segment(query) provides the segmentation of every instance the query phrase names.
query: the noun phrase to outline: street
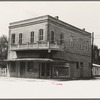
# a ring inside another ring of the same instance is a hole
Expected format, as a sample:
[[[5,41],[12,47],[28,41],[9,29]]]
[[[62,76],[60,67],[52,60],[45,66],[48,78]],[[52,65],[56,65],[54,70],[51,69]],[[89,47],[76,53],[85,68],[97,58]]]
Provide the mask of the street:
[[[0,77],[0,98],[100,98],[100,78],[89,80],[60,80],[42,79],[33,79],[17,78],[12,78]]]

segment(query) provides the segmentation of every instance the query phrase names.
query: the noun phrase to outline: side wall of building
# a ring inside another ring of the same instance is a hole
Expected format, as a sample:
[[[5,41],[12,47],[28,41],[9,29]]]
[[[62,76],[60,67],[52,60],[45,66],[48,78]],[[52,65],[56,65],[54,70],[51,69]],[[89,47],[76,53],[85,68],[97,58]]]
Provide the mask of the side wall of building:
[[[49,21],[49,36],[51,32],[52,29],[55,33],[55,42],[59,42],[60,38],[60,34],[63,33],[64,35],[64,50],[63,52],[61,51],[56,52],[53,56],[53,58],[62,59],[68,60],[69,61],[78,62],[78,67],[75,63],[74,66],[72,63],[71,67],[71,71],[72,75],[70,76],[76,77],[80,77],[81,75],[81,69],[83,74],[83,77],[90,77],[91,75],[91,65],[90,67],[91,63],[91,35],[85,34],[81,32],[76,31],[78,32],[68,29],[66,28],[68,27],[64,27],[58,24],[51,21]],[[73,46],[70,45],[71,37],[73,38]],[[80,66],[81,61],[83,64],[83,69],[82,69],[81,68],[81,64]],[[80,40],[82,40],[82,48],[80,47],[81,45]],[[87,43],[88,41],[88,45]]]

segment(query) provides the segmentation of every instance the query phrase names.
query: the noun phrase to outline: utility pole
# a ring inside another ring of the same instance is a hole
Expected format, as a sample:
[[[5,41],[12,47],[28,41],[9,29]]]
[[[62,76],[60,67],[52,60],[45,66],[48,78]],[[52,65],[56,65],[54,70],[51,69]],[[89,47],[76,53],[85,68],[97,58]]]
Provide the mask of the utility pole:
[[[94,39],[94,32],[92,32],[91,43],[91,78],[93,78],[92,70],[93,68],[93,51]]]

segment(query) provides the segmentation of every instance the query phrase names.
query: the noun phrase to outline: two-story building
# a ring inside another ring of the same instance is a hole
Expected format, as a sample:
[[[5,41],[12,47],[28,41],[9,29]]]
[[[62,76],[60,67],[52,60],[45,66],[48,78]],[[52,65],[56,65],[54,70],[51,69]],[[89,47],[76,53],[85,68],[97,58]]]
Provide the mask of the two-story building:
[[[7,72],[7,76],[11,77],[15,77],[38,78],[74,78],[91,77],[91,33],[85,31],[62,21],[56,16],[57,17],[51,17],[53,16],[45,15],[47,16],[43,16],[15,22],[9,24],[9,40],[8,55],[7,62],[8,60]]]

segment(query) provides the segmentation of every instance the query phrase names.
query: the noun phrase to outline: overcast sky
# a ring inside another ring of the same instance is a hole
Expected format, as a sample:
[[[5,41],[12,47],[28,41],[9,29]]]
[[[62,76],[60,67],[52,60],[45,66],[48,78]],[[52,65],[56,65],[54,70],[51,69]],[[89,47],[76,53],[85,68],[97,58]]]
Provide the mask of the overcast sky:
[[[3,34],[8,36],[9,28],[8,30],[9,23],[16,21],[23,20],[25,19],[32,18],[44,15],[50,15],[54,17],[57,16],[59,16],[59,19],[77,27],[82,29],[85,28],[86,30],[87,31],[91,33],[94,32],[95,36],[95,44],[100,48],[100,15],[100,3],[99,1],[94,2],[90,1],[91,2],[81,1],[75,1],[77,2],[71,1],[73,2],[65,1],[61,2],[60,0],[59,2],[57,1],[52,2],[40,1],[42,2],[38,1],[39,2],[34,1],[26,2],[27,1],[21,2],[9,2],[11,1],[6,2],[0,1],[0,35],[2,35]]]

